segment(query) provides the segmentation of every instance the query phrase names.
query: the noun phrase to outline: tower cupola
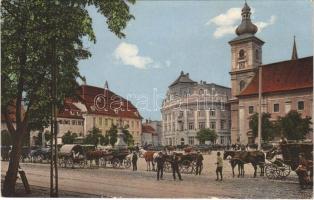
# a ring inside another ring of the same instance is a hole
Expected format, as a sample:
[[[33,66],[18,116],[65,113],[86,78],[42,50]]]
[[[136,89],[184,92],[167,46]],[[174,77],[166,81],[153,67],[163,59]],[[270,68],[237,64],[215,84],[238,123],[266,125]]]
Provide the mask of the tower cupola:
[[[242,14],[241,12],[242,17],[242,21],[240,25],[237,27],[236,31],[235,31],[238,36],[245,34],[250,34],[254,35],[258,30],[257,26],[252,23],[250,18],[251,12],[251,10],[247,3],[245,1],[244,7],[242,9]]]

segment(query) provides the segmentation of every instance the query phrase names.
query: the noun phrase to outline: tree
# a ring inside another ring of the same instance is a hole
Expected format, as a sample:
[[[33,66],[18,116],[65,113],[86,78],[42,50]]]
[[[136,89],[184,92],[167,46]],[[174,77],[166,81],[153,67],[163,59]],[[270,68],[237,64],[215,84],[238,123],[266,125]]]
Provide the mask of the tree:
[[[41,131],[40,131],[37,136],[35,140],[35,145],[42,146],[43,144],[42,145],[43,138],[42,138],[44,134],[45,139],[44,137],[45,140],[44,143],[45,141],[45,145],[49,140],[50,142],[51,136],[51,135],[50,131],[45,131],[44,133]]]
[[[72,131],[67,131],[62,137],[62,143],[65,144],[73,144],[76,137],[77,139],[78,135],[75,133],[70,132]]]
[[[277,124],[279,132],[289,140],[297,140],[304,139],[306,135],[312,131],[311,124],[312,124],[311,117],[306,116],[305,118],[302,118],[301,114],[298,112],[294,110],[292,110],[283,117],[279,117],[278,120]]]
[[[108,144],[110,143],[113,147],[117,140],[117,136],[118,130],[117,126],[113,125],[109,130],[106,135],[105,138],[106,144]],[[122,130],[122,131],[124,134],[124,140],[128,146],[132,146],[134,145],[134,141],[133,137],[128,130],[127,127],[124,127]],[[110,137],[110,142],[109,140]]]
[[[196,137],[200,142],[202,144],[206,142],[204,141],[211,141],[213,144],[217,138],[217,134],[216,134],[215,130],[211,129],[201,129],[201,130],[197,132],[197,136]]]
[[[1,52],[2,69],[1,74],[2,93],[1,98],[1,108],[9,131],[11,136],[13,149],[12,150],[8,170],[4,182],[2,196],[13,196],[15,192],[15,186],[17,173],[21,151],[22,141],[28,135],[31,130],[41,130],[49,125],[50,121],[51,107],[52,99],[50,94],[52,83],[51,70],[54,65],[57,69],[57,100],[55,103],[60,108],[65,97],[74,96],[77,85],[77,78],[84,78],[79,74],[78,65],[79,60],[87,58],[91,56],[90,52],[84,49],[82,38],[85,37],[90,39],[91,41],[96,42],[95,36],[92,27],[92,20],[87,11],[87,6],[93,5],[106,19],[109,30],[120,38],[126,36],[122,31],[126,26],[128,21],[134,18],[129,12],[129,7],[127,2],[134,3],[134,0],[117,0],[113,1],[93,0],[70,0],[66,1],[54,0],[22,0],[18,1],[8,0],[1,1],[1,25],[2,29]],[[14,128],[9,107],[15,110],[16,125]],[[23,109],[24,105],[26,109],[24,113]]]
[[[96,146],[100,143],[102,146],[105,142],[105,138],[101,133],[100,129],[99,129],[95,127],[93,128],[88,133],[88,134],[84,139],[84,144],[91,144]]]
[[[262,121],[261,136],[264,142],[269,141],[274,137],[276,130],[275,124],[269,120],[271,119],[271,113],[262,113]],[[254,114],[250,116],[249,125],[250,129],[252,130],[252,134],[255,139],[258,135],[258,113],[254,113]]]

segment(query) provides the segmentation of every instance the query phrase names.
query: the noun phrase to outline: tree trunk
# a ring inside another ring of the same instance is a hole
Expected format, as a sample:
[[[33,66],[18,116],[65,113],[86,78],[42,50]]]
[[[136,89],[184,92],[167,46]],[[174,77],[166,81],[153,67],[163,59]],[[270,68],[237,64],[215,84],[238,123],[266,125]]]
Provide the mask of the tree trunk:
[[[13,138],[12,149],[10,156],[8,170],[6,174],[5,179],[3,184],[3,188],[2,195],[6,197],[10,197],[14,196],[15,192],[15,187],[16,183],[19,164],[21,153],[21,149],[22,139],[23,134],[17,134],[15,138]]]

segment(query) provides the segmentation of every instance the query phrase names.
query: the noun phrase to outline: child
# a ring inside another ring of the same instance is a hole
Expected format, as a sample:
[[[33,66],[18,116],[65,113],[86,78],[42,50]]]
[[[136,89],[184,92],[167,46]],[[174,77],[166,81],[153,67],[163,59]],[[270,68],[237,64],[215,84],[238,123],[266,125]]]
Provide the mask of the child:
[[[223,164],[223,160],[221,156],[219,155],[221,155],[220,152],[217,152],[217,163],[214,164],[217,164],[216,173],[217,177],[216,181],[218,181],[219,179],[219,175],[220,173],[220,181],[222,181],[222,174]]]

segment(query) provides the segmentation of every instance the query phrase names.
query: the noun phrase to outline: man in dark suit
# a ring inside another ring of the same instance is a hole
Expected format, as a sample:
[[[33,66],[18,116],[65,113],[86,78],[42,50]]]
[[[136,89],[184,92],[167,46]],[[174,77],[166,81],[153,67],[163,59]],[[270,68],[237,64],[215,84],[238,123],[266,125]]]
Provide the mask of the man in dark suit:
[[[179,171],[178,157],[175,153],[172,158],[171,167],[172,167],[173,177],[175,181],[176,179],[176,172],[178,176],[180,181],[184,180],[181,178],[180,169]]]

